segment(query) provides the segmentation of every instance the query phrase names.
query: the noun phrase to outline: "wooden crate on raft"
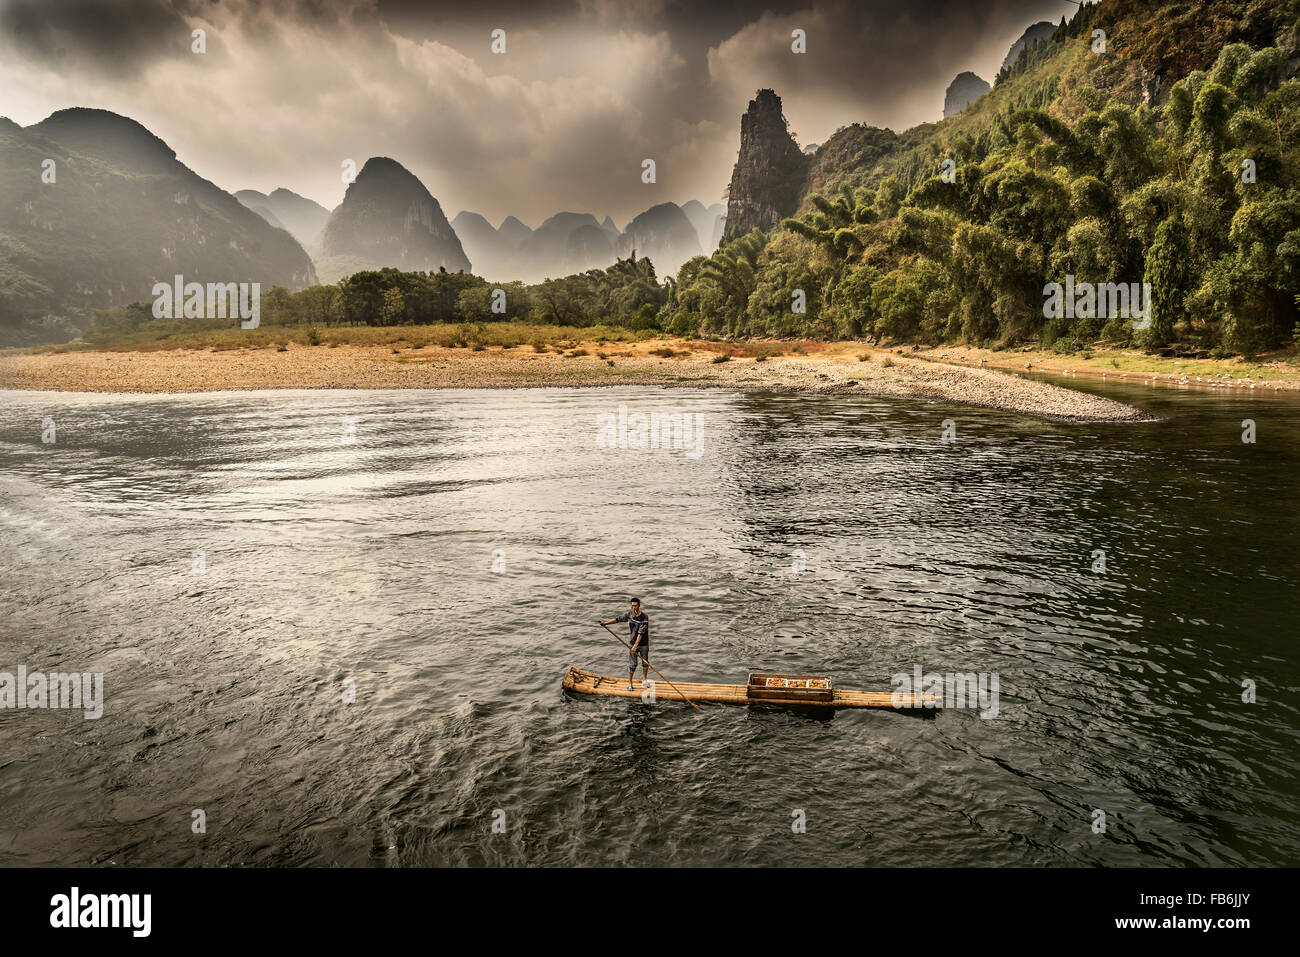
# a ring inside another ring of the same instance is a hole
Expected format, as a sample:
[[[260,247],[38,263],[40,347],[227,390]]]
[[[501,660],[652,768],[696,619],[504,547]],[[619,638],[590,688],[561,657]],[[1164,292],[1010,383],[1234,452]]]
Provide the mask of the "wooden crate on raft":
[[[833,681],[830,676],[800,675],[786,675],[763,673],[750,673],[747,686],[747,696],[750,700],[792,703],[811,703],[828,704],[834,701]]]

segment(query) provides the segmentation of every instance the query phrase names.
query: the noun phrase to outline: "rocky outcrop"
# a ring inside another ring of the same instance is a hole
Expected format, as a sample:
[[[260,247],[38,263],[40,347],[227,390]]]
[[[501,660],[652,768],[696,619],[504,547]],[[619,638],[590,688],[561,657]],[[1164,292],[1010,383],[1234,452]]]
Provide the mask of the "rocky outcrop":
[[[782,112],[781,100],[773,90],[763,88],[750,103],[741,121],[740,149],[729,187],[724,240],[742,235],[754,228],[770,229],[795,211],[799,204],[809,161],[788,131],[788,124]]]
[[[972,72],[967,71],[958,74],[946,90],[943,112],[943,117],[947,118],[957,115],[970,103],[991,90],[990,84]]]

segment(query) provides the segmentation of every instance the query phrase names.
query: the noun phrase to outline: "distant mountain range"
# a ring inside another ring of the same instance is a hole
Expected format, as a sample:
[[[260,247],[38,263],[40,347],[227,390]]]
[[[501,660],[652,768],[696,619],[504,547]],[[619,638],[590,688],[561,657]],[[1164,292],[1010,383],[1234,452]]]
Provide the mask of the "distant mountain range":
[[[514,216],[507,217],[497,229],[481,214],[463,210],[451,222],[478,274],[501,281],[517,279],[530,283],[611,265],[617,257],[627,258],[634,250],[639,258],[651,258],[659,277],[675,274],[685,260],[715,250],[721,234],[725,209],[720,203],[708,208],[693,200],[680,207],[673,203],[659,204],[636,217],[621,231],[608,215],[600,222],[590,213],[558,212],[533,231]]]
[[[332,282],[359,270],[389,266],[406,270],[474,271],[490,279],[535,281],[608,266],[633,250],[653,261],[660,277],[675,273],[686,258],[713,250],[720,231],[721,206],[662,204],[644,212],[621,231],[608,215],[602,221],[587,213],[558,212],[534,230],[510,215],[495,229],[480,215],[463,211],[452,225],[422,182],[395,160],[379,157],[368,160],[333,212],[287,189],[227,193],[178,161],[166,143],[134,120],[103,110],[72,108],[27,128],[0,117],[0,336],[0,346],[62,340],[88,327],[93,310],[152,299],[153,285],[182,275],[187,283],[259,282],[265,291],[278,284],[295,291],[318,282]]]
[[[795,211],[806,191],[825,181],[847,154],[838,134],[832,149],[810,145],[801,149],[788,133],[779,98],[770,90],[760,90],[742,119],[740,151],[729,189],[729,206],[663,202],[644,211],[620,229],[611,218],[564,210],[534,228],[509,215],[496,227],[475,211],[462,211],[449,223],[439,203],[419,179],[393,158],[375,157],[366,162],[339,206],[332,211],[286,188],[228,194],[180,163],[164,142],[133,120],[102,110],[70,108],[26,129],[0,117],[0,308],[0,344],[50,338],[51,316],[85,329],[93,309],[150,299],[153,284],[179,275],[196,282],[257,282],[297,289],[318,282],[334,282],[362,269],[471,271],[490,280],[535,282],[608,266],[633,254],[652,261],[659,277],[673,276],[690,257],[711,254],[725,236],[739,236],[755,226],[770,228]],[[897,134],[856,125],[846,128],[859,162],[893,149]],[[943,115],[953,117],[989,89],[975,74],[961,72],[947,90]],[[1046,21],[1029,26],[1008,51],[1002,71],[1014,64],[1022,49],[1050,37],[1057,27]],[[42,163],[53,161],[54,182],[42,182]]]
[[[244,189],[234,195],[270,224],[288,230],[313,257],[321,282],[333,282],[357,270],[390,266],[406,269],[462,269],[493,280],[535,282],[608,266],[636,251],[638,258],[651,258],[660,277],[675,274],[686,259],[716,250],[723,231],[725,207],[718,203],[708,207],[693,199],[680,207],[673,203],[660,204],[635,217],[622,231],[608,215],[601,221],[589,213],[559,212],[533,230],[515,216],[508,216],[496,228],[481,214],[463,209],[446,227],[440,206],[414,175],[392,159],[369,159],[340,208],[332,212],[282,187],[269,194]],[[355,209],[339,214],[350,203]]]

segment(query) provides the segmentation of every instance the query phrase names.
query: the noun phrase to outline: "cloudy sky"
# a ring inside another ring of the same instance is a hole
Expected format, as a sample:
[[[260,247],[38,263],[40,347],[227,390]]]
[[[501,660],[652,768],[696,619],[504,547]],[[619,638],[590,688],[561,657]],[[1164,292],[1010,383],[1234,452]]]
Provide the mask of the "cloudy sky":
[[[972,70],[991,82],[1008,48],[1030,23],[1073,13],[1073,0],[779,0],[771,3],[580,0],[451,3],[383,0],[0,0],[0,114],[27,126],[66,106],[99,107],[135,118],[168,143],[185,164],[229,191],[285,186],[331,208],[342,199],[341,161],[386,154],[413,170],[451,215],[464,208],[482,212],[495,224],[511,213],[533,226],[559,209],[612,215],[619,225],[656,202],[720,201],[739,147],[739,117],[758,87],[775,88],[800,145],[822,141],[838,127],[856,122],[902,129],[941,117],[944,89],[959,71]],[[644,158],[656,159],[657,184],[640,182]],[[806,30],[807,53],[791,53],[791,31]],[[206,30],[207,53],[190,52],[194,29]],[[494,29],[505,30],[506,53],[491,51]]]

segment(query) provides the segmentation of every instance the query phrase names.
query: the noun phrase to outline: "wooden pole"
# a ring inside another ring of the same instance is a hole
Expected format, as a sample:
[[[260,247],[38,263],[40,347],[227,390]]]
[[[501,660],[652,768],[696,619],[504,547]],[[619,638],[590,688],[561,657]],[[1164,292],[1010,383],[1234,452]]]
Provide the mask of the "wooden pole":
[[[641,661],[652,670],[689,704],[698,711],[702,710],[681,691],[643,656],[638,653],[634,652]],[[602,622],[600,622],[601,626],[631,651],[633,650],[631,646],[621,638]]]

